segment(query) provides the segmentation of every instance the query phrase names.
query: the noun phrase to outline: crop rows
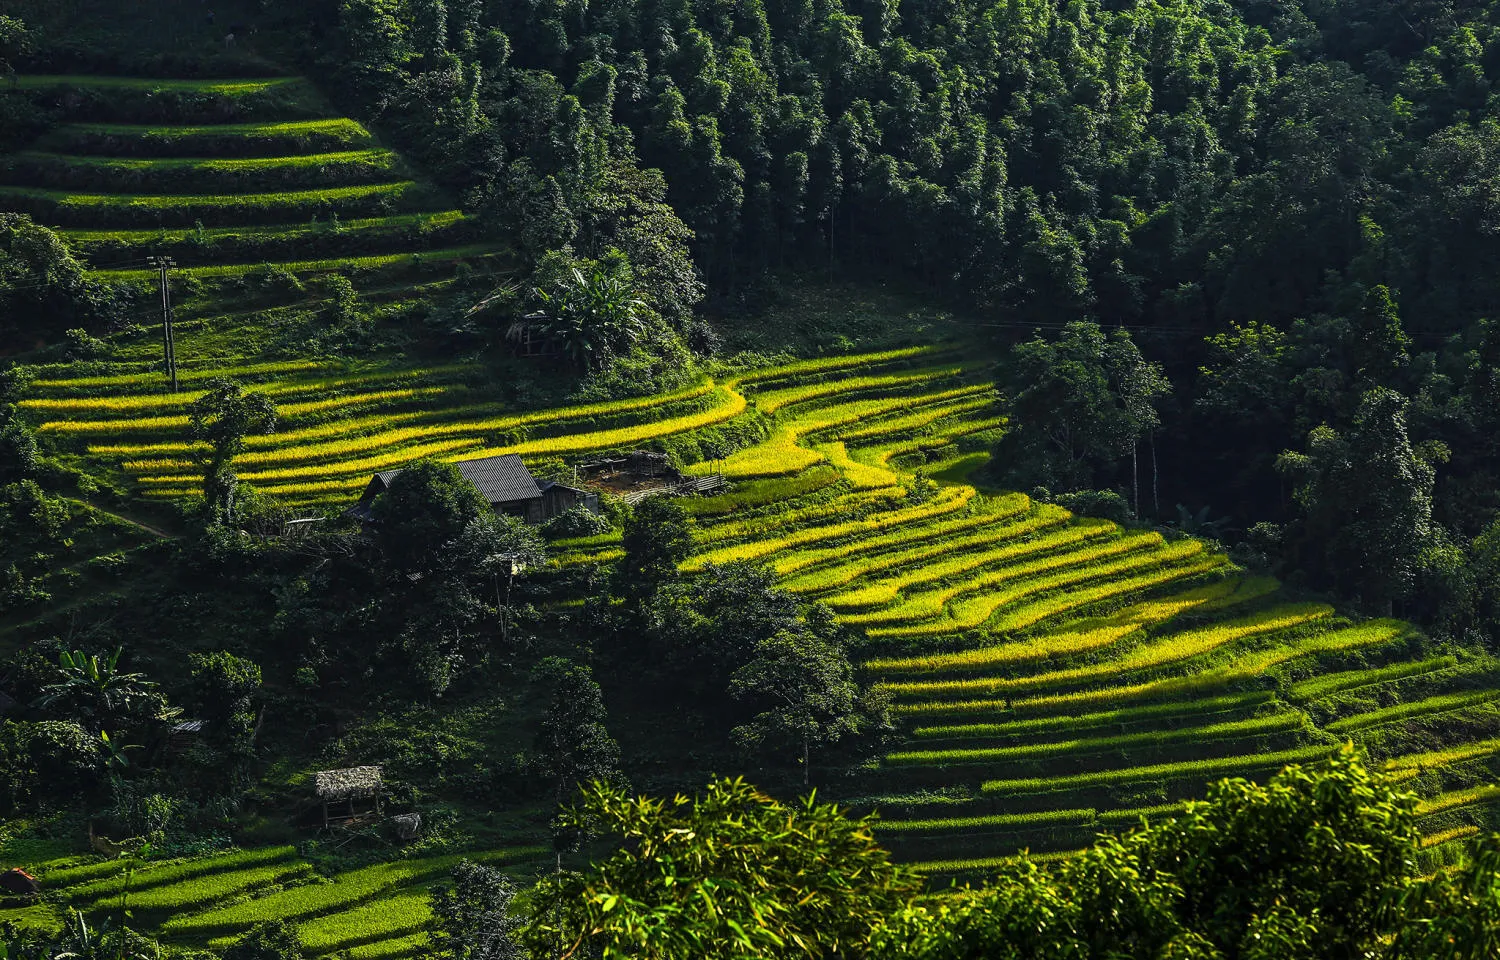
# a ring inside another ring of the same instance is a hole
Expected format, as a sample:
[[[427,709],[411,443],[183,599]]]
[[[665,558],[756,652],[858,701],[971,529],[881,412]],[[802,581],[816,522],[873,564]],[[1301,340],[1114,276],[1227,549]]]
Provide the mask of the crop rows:
[[[1041,534],[1028,544],[1044,544],[1051,530],[1069,519],[1064,511],[1045,505],[1019,520],[1003,523],[1010,515],[999,511],[976,513],[974,517],[929,526],[925,529],[935,535],[912,542],[908,534],[905,539],[872,538],[861,543],[862,551],[852,557],[845,551],[823,551],[821,556],[814,556],[812,551],[778,557],[774,565],[778,572],[788,572],[817,564],[814,569],[786,580],[782,586],[794,592],[816,592],[845,587],[873,573],[920,564],[928,560],[950,556],[955,552]],[[1085,536],[1071,536],[1052,542],[1054,546],[1099,535],[1097,528],[1081,529]],[[831,564],[823,562],[833,557],[845,561]],[[917,566],[917,570],[925,572],[932,568]],[[860,603],[850,602],[845,606],[856,607]],[[958,531],[961,536],[946,536]],[[896,549],[881,549],[893,545]]]
[[[543,850],[537,846],[382,863],[320,879],[291,847],[269,847],[159,864],[130,864],[119,859],[80,864],[64,861],[29,865],[47,895],[42,904],[28,908],[39,922],[56,926],[64,911],[79,909],[92,920],[111,916],[121,909],[131,910],[133,928],[159,937],[172,948],[224,948],[257,923],[273,918],[290,921],[310,956],[343,951],[371,959],[415,956],[422,951],[431,914],[427,886],[442,879],[461,857],[503,865],[531,863]],[[20,908],[0,906],[0,921],[26,921]]]
[[[1227,580],[1157,600],[1149,600],[1127,608],[1113,615],[1028,639],[951,653],[913,657],[869,660],[865,665],[866,670],[881,674],[966,672],[991,669],[1004,665],[1087,652],[1111,645],[1126,637],[1213,601],[1233,597],[1235,583]]]
[[[988,395],[944,397],[940,379],[918,384],[897,373],[877,386],[877,375],[799,382],[793,375],[739,383],[757,409],[776,418],[770,438],[723,464],[730,477],[777,475],[715,496],[697,516],[696,551],[682,566],[690,574],[715,564],[743,561],[766,564],[789,590],[824,603],[861,635],[862,669],[890,699],[906,740],[867,775],[879,789],[948,784],[952,790],[869,801],[896,814],[877,828],[905,856],[980,848],[997,856],[925,857],[925,862],[950,873],[995,864],[1021,846],[1076,847],[1095,829],[1124,828],[1175,809],[1163,800],[1200,795],[1205,782],[1217,776],[1268,773],[1287,762],[1317,762],[1334,739],[1280,697],[1300,703],[1357,685],[1442,669],[1448,659],[1412,665],[1402,658],[1410,628],[1396,621],[1342,622],[1327,605],[1278,598],[1275,580],[1245,576],[1199,541],[1126,531],[1014,495],[989,500],[961,481],[948,483],[926,503],[910,503],[911,467],[979,444],[1003,423],[984,418]],[[1346,721],[1350,730],[1482,705],[1490,696],[1477,692],[1404,704]],[[888,406],[881,394],[899,391],[910,399]],[[1267,678],[1291,676],[1279,694]],[[568,549],[614,549],[613,541]]]
[[[1161,546],[1148,535],[1085,548],[1074,555],[1063,555],[1025,565],[1024,572],[1007,575],[1007,570],[985,574],[966,584],[918,593],[883,611],[850,618],[856,623],[879,624],[868,631],[874,637],[932,636],[980,627],[1003,607],[1027,597],[1097,579],[1107,579],[1148,567],[1169,568],[1174,561],[1192,558],[1203,552],[1196,540]],[[992,591],[1019,578],[1017,584]],[[1109,559],[1124,554],[1124,559]]]

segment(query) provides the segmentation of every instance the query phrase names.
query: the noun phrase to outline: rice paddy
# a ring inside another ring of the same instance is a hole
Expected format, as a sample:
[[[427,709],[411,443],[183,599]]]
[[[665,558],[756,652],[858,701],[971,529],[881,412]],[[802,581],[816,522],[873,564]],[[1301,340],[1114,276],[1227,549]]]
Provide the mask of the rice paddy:
[[[1490,711],[1491,692],[1432,688],[1455,659],[1408,656],[1412,628],[1395,620],[1349,621],[1326,604],[1287,597],[1272,578],[1247,575],[1201,541],[1087,519],[1018,493],[987,495],[959,479],[917,495],[921,466],[982,455],[998,427],[981,368],[944,362],[941,349],[907,349],[725,372],[668,395],[540,410],[511,410],[480,388],[481,372],[465,367],[424,369],[268,361],[193,367],[177,397],[151,392],[149,372],[39,375],[22,405],[42,427],[134,477],[143,497],[178,497],[197,488],[195,449],[182,433],[185,401],[211,376],[231,375],[267,392],[284,416],[282,432],[250,439],[236,464],[241,477],[265,493],[310,506],[347,504],[373,473],[425,455],[452,459],[512,451],[527,459],[578,459],[637,447],[757,416],[768,427],[761,442],[688,472],[720,470],[735,482],[729,491],[686,503],[695,525],[695,552],[681,565],[688,576],[732,561],[764,564],[803,600],[823,602],[858,635],[855,653],[865,677],[889,698],[904,740],[865,773],[861,808],[881,809],[889,821],[878,829],[902,858],[962,873],[964,863],[998,863],[1022,847],[1060,854],[1196,795],[1217,776],[1261,776],[1288,762],[1317,762],[1339,738],[1373,736],[1394,726]],[[383,871],[350,877],[341,885],[278,886],[274,864],[245,881],[259,906],[316,929],[317,944],[379,958],[409,938],[422,909],[413,900],[390,912],[404,921],[365,936],[346,918],[402,888]],[[1394,775],[1425,778],[1492,762],[1500,747],[1483,740],[1388,760]],[[617,534],[559,543],[558,564],[608,562],[619,554]],[[229,904],[177,922],[184,935],[221,938],[247,908]],[[944,804],[907,794],[914,785],[960,789],[964,799]],[[1484,792],[1440,808],[1443,816],[1488,809]],[[1487,787],[1460,779],[1433,783],[1452,794]],[[1350,695],[1357,709],[1314,706]]]
[[[514,453],[530,461],[569,462],[653,445],[715,450],[732,424],[763,440],[683,467],[687,474],[722,473],[732,489],[690,504],[697,546],[682,568],[689,576],[727,562],[763,563],[803,600],[824,602],[853,632],[863,677],[890,697],[903,741],[862,776],[863,804],[890,816],[882,830],[903,858],[951,872],[998,864],[1024,846],[1061,855],[1088,843],[1094,831],[1201,793],[1207,779],[1323,757],[1336,737],[1377,739],[1397,724],[1445,731],[1444,718],[1488,716],[1489,693],[1421,686],[1453,663],[1412,653],[1411,629],[1395,621],[1352,622],[1244,572],[1199,540],[1087,519],[1017,493],[983,493],[968,480],[1005,427],[985,367],[957,348],[913,347],[714,370],[689,387],[664,395],[536,410],[517,407],[479,365],[425,366],[394,359],[349,364],[290,355],[181,356],[181,393],[167,394],[150,360],[40,369],[21,397],[20,410],[56,448],[110,472],[143,498],[171,501],[201,488],[200,449],[187,434],[189,405],[215,377],[231,377],[271,398],[281,419],[277,433],[247,438],[235,472],[260,493],[311,512],[343,510],[373,474],[426,457],[454,459]],[[193,288],[244,290],[334,271],[410,285],[469,270],[503,272],[505,258],[447,196],[361,125],[339,115],[298,77],[210,81],[21,76],[21,89],[77,91],[78,112],[0,170],[0,204],[55,226],[102,280],[150,281],[146,256],[170,252]],[[425,915],[417,867],[382,865],[321,882],[290,857],[184,874],[142,872],[135,895],[141,911],[169,914],[168,939],[195,946],[233,936],[251,916],[297,922],[312,952],[382,960],[416,952]],[[1397,769],[1405,774],[1487,763],[1496,751],[1448,742]],[[617,536],[560,545],[558,564],[606,562],[619,554]],[[904,799],[912,783],[967,791],[953,809]],[[78,903],[116,888],[117,878],[74,867]],[[1337,711],[1315,701],[1358,693]],[[1443,816],[1483,805],[1451,801]],[[1451,782],[1448,793],[1485,786]]]
[[[164,864],[103,860],[53,869],[33,865],[45,895],[42,904],[26,909],[43,915],[18,919],[19,909],[0,909],[0,920],[25,920],[46,925],[60,924],[64,912],[77,909],[94,922],[129,908],[134,928],[154,932],[166,945],[188,951],[225,947],[258,923],[273,918],[291,923],[310,957],[348,950],[354,955],[391,960],[421,955],[430,918],[429,888],[446,880],[452,867],[462,858],[491,863],[510,873],[535,874],[542,866],[543,847],[524,847],[394,861],[322,876],[291,847],[275,847],[204,856]]]

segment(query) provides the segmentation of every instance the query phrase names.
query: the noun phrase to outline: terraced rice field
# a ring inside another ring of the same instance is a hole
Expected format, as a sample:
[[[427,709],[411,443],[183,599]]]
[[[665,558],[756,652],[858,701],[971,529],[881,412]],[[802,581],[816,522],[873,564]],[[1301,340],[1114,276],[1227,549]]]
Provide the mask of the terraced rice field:
[[[44,373],[21,404],[43,430],[134,477],[145,497],[181,497],[198,484],[182,406],[209,376],[227,373],[268,392],[284,415],[283,432],[250,440],[237,465],[241,476],[270,495],[313,506],[346,505],[372,473],[426,454],[454,458],[505,452],[572,459],[672,438],[684,444],[714,428],[753,417],[768,426],[765,441],[689,471],[721,470],[735,480],[731,491],[686,503],[695,520],[696,551],[682,566],[691,575],[737,560],[767,564],[800,597],[825,603],[859,636],[855,653],[866,679],[888,695],[904,741],[861,772],[846,801],[884,815],[881,836],[899,855],[939,874],[983,870],[1024,849],[1060,856],[1088,845],[1095,833],[1165,814],[1219,776],[1263,776],[1289,762],[1315,762],[1352,738],[1424,796],[1433,858],[1459,857],[1472,827],[1489,826],[1500,806],[1492,786],[1500,766],[1500,677],[1488,658],[1436,652],[1406,624],[1390,620],[1355,621],[1315,599],[1287,595],[1273,579],[1246,574],[1210,544],[1164,531],[1125,529],[1013,493],[985,492],[965,482],[923,483],[915,475],[959,476],[984,457],[1003,428],[981,365],[945,348],[911,348],[740,371],[728,370],[671,395],[537,411],[508,411],[493,403],[475,369],[248,361],[228,369],[190,366],[177,398],[152,392],[147,373]],[[560,543],[558,565],[608,561],[618,555],[617,536]]]
[[[499,252],[492,244],[476,243],[476,226],[443,194],[357,122],[340,116],[304,79],[289,77],[206,80],[120,78],[97,76],[22,76],[17,86],[47,106],[60,108],[66,120],[27,149],[0,158],[0,209],[25,212],[58,229],[78,254],[109,279],[130,281],[151,278],[146,257],[165,254],[176,258],[182,272],[206,280],[231,278],[275,266],[299,274],[333,271],[430,272],[447,264],[493,260]]]
[[[915,375],[870,373],[802,384],[789,375],[739,385],[752,405],[775,416],[768,441],[712,466],[741,481],[733,491],[689,506],[697,521],[696,552],[683,566],[690,573],[737,560],[768,564],[788,590],[825,603],[860,636],[856,652],[866,677],[890,698],[905,741],[864,771],[862,793],[847,800],[885,816],[878,832],[898,854],[938,874],[983,871],[1024,849],[1060,857],[1087,845],[1095,833],[1166,815],[1220,776],[1261,777],[1288,763],[1318,762],[1347,737],[1359,741],[1424,795],[1431,856],[1449,857],[1500,809],[1500,739],[1500,685],[1489,660],[1422,656],[1423,642],[1407,624],[1390,620],[1353,621],[1322,602],[1287,596],[1273,579],[1248,575],[1204,542],[1082,518],[1018,494],[987,495],[961,482],[916,499],[913,474],[968,461],[1004,428],[973,374],[932,362]],[[560,564],[609,559],[617,552],[608,537],[567,545]]]
[[[426,944],[426,929],[430,920],[429,888],[446,880],[453,865],[463,856],[523,875],[538,872],[545,849],[533,847],[401,860],[322,876],[291,847],[275,847],[212,855],[178,862],[137,864],[127,877],[125,860],[23,864],[38,877],[44,899],[36,906],[0,908],[0,921],[23,919],[32,926],[60,926],[66,913],[76,909],[97,922],[130,910],[132,927],[159,936],[165,945],[185,949],[222,948],[257,924],[274,918],[293,924],[309,956],[324,956],[348,950],[353,957],[394,959],[420,956]]]

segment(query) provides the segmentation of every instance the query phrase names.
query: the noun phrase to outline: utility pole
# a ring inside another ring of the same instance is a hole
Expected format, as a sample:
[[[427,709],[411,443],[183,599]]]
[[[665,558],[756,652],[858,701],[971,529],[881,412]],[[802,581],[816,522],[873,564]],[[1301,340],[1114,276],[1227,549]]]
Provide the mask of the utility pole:
[[[175,344],[169,283],[169,270],[175,265],[171,257],[149,257],[147,261],[156,267],[159,273],[159,284],[163,323],[164,370],[169,380],[171,392],[176,393],[179,387],[175,355]]]

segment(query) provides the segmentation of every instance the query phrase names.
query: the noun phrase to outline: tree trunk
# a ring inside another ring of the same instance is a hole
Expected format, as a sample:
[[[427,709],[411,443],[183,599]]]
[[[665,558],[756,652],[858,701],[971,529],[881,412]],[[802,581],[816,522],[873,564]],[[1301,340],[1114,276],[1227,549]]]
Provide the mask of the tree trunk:
[[[1136,517],[1139,518],[1140,514],[1139,480],[1138,457],[1138,442],[1134,442],[1132,446],[1132,482],[1133,498],[1134,502],[1133,507]]]
[[[809,783],[809,743],[808,738],[804,735],[803,746],[803,782],[806,787]]]
[[[1155,518],[1159,520],[1161,516],[1159,497],[1158,481],[1159,477],[1157,455],[1154,439],[1154,430],[1150,435],[1150,443],[1153,475],[1152,480],[1152,495]]]

